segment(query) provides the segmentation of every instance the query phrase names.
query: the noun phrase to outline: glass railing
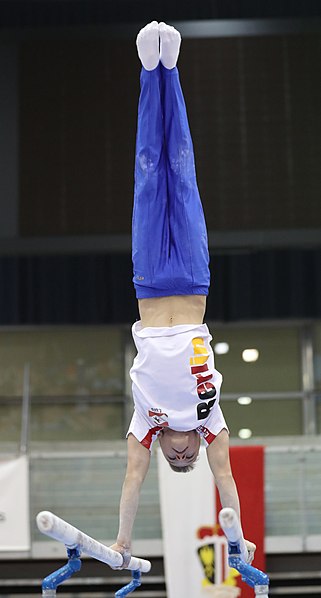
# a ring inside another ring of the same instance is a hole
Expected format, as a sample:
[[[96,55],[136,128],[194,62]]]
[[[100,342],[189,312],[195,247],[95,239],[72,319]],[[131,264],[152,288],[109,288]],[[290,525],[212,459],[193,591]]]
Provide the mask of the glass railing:
[[[73,445],[72,451],[65,446],[59,451],[50,449],[45,451],[41,448],[31,453],[30,464],[30,488],[31,520],[34,521],[37,512],[44,509],[53,511],[96,538],[113,540],[117,532],[119,499],[126,466],[126,451],[125,442],[109,443],[107,448],[97,447],[96,451],[84,449],[84,445]],[[292,538],[300,539],[299,546],[303,547],[321,535],[321,443],[319,438],[314,437],[309,445],[302,443],[302,439],[291,438],[291,445],[273,446],[265,446],[265,527],[268,550],[277,551],[278,538],[283,537],[282,545],[291,551]],[[157,471],[157,460],[154,456],[151,461],[150,469],[142,490],[141,501],[135,525],[135,538],[141,540],[158,539],[162,538]],[[48,542],[33,526],[32,536],[33,542]]]

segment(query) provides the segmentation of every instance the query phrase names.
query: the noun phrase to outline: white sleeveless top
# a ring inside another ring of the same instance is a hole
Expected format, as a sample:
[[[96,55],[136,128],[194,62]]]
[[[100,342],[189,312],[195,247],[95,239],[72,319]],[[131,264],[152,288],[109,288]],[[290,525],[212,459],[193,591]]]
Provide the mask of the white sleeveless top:
[[[209,445],[221,430],[227,426],[219,404],[219,400],[222,376],[214,367],[214,356],[210,343],[212,339],[206,324],[194,325],[178,325],[171,327],[150,327],[142,328],[140,320],[132,326],[133,338],[138,352],[130,372],[135,409],[127,435],[131,432],[148,450],[162,428],[167,427],[179,431],[196,430]]]

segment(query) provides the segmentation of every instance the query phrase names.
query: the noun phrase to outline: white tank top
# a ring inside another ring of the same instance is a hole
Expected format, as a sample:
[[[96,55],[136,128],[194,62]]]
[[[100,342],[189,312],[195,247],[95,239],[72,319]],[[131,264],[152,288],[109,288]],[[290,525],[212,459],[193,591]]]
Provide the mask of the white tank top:
[[[178,325],[171,327],[142,327],[140,321],[134,324],[132,328],[133,338],[138,352],[130,372],[135,409],[127,435],[131,432],[148,450],[162,428],[167,427],[179,431],[196,430],[205,440],[208,445],[222,429],[227,427],[219,403],[222,375],[215,369],[213,352],[209,342],[213,339],[206,324],[194,325]]]

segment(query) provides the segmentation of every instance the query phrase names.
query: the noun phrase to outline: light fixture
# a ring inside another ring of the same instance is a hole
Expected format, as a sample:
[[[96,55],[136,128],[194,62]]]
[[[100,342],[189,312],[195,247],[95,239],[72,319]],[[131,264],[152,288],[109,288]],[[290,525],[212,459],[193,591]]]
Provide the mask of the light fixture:
[[[252,434],[252,431],[250,429],[246,428],[243,428],[239,430],[238,435],[241,439],[247,439],[251,438]]]
[[[248,396],[242,396],[238,398],[237,401],[240,405],[250,405],[252,402],[252,398]]]
[[[243,350],[242,355],[242,359],[246,362],[250,363],[251,362],[256,362],[259,357],[259,351],[256,349],[254,348],[250,348],[252,349],[247,349]]]
[[[226,342],[219,342],[214,345],[214,352],[219,355],[227,354],[229,350],[229,344]]]

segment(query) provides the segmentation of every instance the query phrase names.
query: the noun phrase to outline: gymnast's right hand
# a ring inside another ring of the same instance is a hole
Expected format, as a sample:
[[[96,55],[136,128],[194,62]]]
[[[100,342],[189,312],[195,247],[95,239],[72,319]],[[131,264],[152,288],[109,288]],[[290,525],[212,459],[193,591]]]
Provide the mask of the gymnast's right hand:
[[[119,570],[126,569],[128,566],[131,559],[131,552],[130,547],[125,546],[121,545],[116,542],[116,543],[110,546],[111,549],[121,554],[123,558],[123,562],[121,566],[114,567],[112,565],[111,568],[115,570]]]
[[[256,550],[256,546],[253,542],[246,540],[245,541],[246,547],[248,551],[247,564],[251,564],[254,558],[254,555]]]

